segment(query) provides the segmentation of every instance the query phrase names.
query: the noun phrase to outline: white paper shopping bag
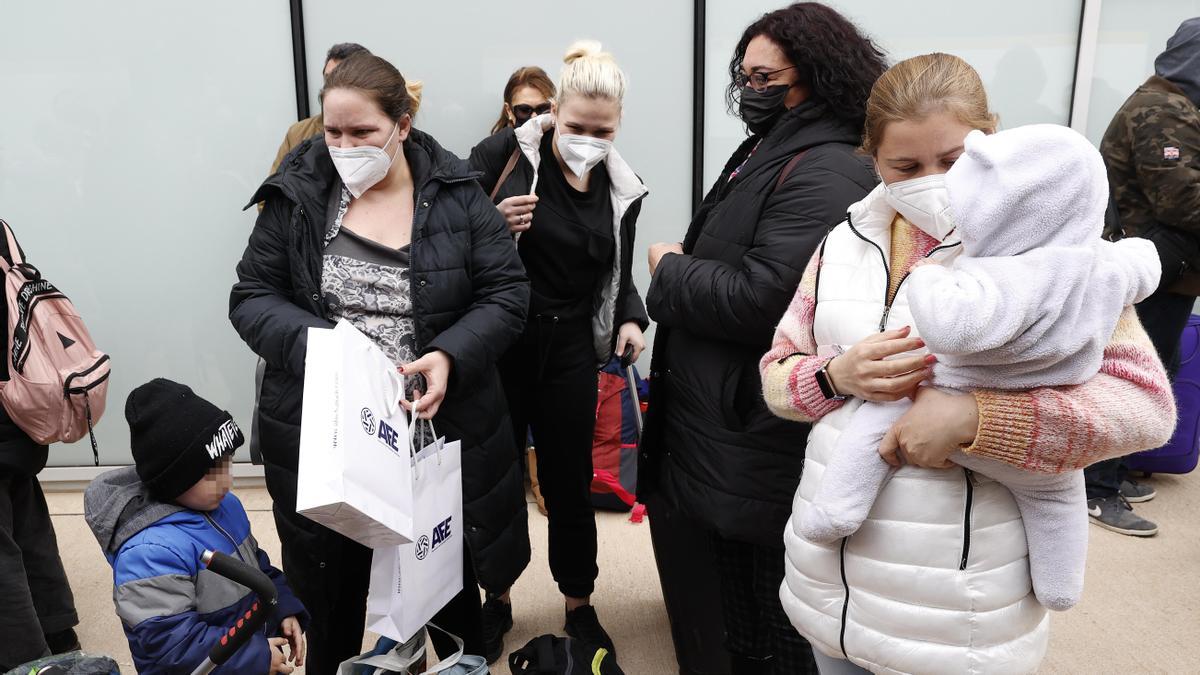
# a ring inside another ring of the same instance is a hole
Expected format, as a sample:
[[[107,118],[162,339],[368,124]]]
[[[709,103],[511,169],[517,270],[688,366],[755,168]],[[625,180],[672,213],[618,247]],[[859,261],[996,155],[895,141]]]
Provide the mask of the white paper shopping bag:
[[[463,549],[461,446],[459,441],[447,442],[439,438],[414,455],[412,477],[414,541],[400,546],[376,548],[374,552],[367,607],[368,629],[404,643],[415,634],[463,588]]]
[[[297,487],[297,512],[368,547],[392,546],[413,540],[411,463],[407,415],[398,403],[403,393],[403,379],[377,345],[344,320],[333,329],[310,328],[308,334]]]

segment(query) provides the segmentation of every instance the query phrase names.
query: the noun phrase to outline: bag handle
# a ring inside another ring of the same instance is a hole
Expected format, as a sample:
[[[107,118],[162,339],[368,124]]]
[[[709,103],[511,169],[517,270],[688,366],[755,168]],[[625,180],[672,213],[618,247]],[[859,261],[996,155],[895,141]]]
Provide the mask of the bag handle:
[[[453,654],[427,669],[423,675],[435,675],[443,672],[459,664],[465,652],[465,643],[461,638],[430,622],[431,623],[427,623],[427,628],[432,628],[440,632],[451,639],[457,647],[457,651]]]
[[[387,396],[385,410],[389,416],[394,416],[399,412],[400,406],[400,401],[405,395],[405,377],[394,367],[387,369],[389,382],[395,387],[395,396]]]
[[[409,426],[409,443],[411,456],[414,456],[421,450],[415,447],[417,426],[423,421],[427,424],[433,437],[437,439],[437,434],[431,418],[423,420],[419,415],[419,407],[418,403],[419,399],[414,399]],[[401,388],[401,396],[407,396],[402,383]]]
[[[520,154],[520,147],[518,143],[518,146],[509,158],[490,194],[490,200],[494,202],[496,197],[499,192],[501,187],[515,168],[519,160]]]
[[[426,651],[423,638],[419,647],[412,654],[407,656],[395,652],[405,645],[399,645],[387,653],[356,660],[355,664],[375,667],[377,675],[387,672],[406,672],[409,667],[425,658]],[[449,637],[456,645],[458,651],[423,671],[422,675],[437,675],[459,664],[465,652],[465,645],[462,639],[431,622],[426,624],[426,630],[422,632],[422,638],[432,628]]]

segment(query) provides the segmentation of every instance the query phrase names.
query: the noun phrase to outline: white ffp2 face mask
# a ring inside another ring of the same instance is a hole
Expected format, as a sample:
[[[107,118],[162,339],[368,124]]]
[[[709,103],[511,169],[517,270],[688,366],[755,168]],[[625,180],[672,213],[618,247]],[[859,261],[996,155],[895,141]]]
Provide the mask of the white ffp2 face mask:
[[[330,147],[328,149],[334,165],[345,186],[356,199],[385,177],[399,153],[399,143],[395,152],[390,157],[384,149],[398,133],[398,123],[382,148],[374,146],[361,146],[344,148]]]
[[[612,141],[586,136],[559,133],[556,141],[560,154],[570,170],[578,177],[582,178],[609,154],[612,147]]]
[[[950,212],[950,202],[944,174],[936,174],[885,185],[885,200],[908,221],[938,241],[942,241],[954,228]]]

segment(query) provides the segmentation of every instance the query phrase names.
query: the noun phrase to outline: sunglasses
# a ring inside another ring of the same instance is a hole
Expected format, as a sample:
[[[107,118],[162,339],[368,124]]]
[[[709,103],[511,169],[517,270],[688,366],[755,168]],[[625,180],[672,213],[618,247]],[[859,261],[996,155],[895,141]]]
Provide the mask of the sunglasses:
[[[519,104],[511,106],[512,114],[519,120],[527,120],[535,114],[540,115],[551,113],[552,106],[549,101],[535,107],[527,104]]]

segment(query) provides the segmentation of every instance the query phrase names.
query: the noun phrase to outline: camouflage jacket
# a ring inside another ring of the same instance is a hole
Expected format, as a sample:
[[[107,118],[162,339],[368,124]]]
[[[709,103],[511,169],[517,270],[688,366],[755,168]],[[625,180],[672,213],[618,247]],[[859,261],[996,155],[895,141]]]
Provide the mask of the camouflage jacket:
[[[1153,223],[1200,235],[1200,109],[1174,83],[1154,75],[1127,99],[1106,130],[1100,148],[1106,162],[1112,191],[1126,235],[1137,235],[1140,230]]]

